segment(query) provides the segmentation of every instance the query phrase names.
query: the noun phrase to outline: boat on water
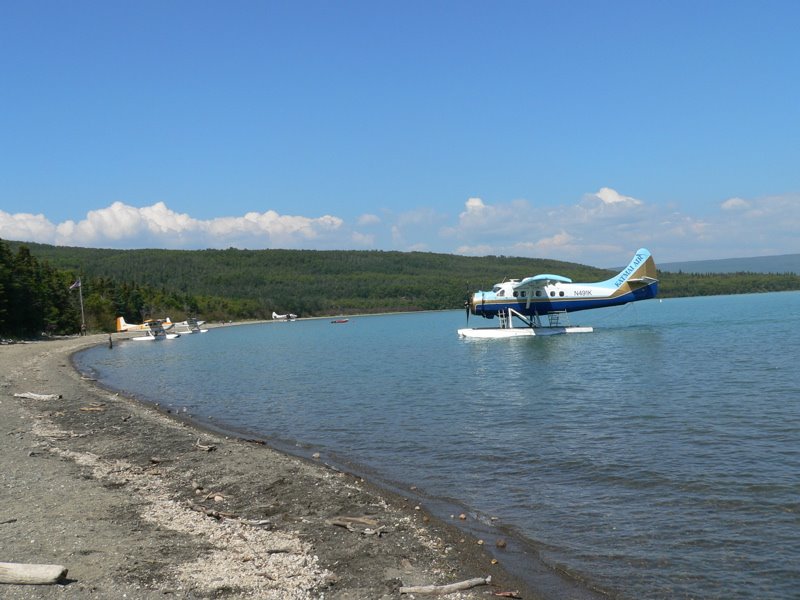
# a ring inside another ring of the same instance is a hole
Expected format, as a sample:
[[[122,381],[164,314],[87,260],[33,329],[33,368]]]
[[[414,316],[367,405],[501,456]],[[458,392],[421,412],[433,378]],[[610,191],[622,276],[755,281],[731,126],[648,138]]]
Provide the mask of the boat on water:
[[[331,321],[332,324],[341,324],[349,322],[349,319],[343,318],[345,319],[336,319]]]

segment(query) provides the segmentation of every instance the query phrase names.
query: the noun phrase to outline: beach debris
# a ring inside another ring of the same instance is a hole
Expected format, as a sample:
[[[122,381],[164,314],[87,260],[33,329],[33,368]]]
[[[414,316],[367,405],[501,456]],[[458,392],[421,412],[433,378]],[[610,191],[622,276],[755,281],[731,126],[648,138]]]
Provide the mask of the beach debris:
[[[227,519],[238,519],[237,515],[231,513],[227,513],[204,507],[193,502],[187,501],[188,506],[193,510],[201,513],[218,520]]]
[[[0,562],[0,583],[13,584],[54,584],[66,577],[67,572],[67,568],[61,565],[43,564],[12,563]]]
[[[30,392],[23,392],[21,393],[14,393],[13,396],[17,398],[22,398],[36,400],[54,400],[63,398],[61,394],[41,394]]]
[[[233,521],[249,527],[260,529],[271,529],[274,525],[271,521],[264,519],[248,519],[240,517],[236,514],[218,511],[195,503],[191,501],[187,501],[187,505],[193,510],[220,521],[225,520]]]
[[[206,445],[201,444],[200,442],[200,438],[198,438],[194,445],[195,448],[208,452],[210,452],[216,450],[216,446],[212,444]]]
[[[491,582],[491,575],[484,578],[475,578],[450,584],[442,585],[433,585],[402,587],[399,590],[400,594],[422,594],[443,595],[465,590],[482,585],[489,585]]]
[[[92,402],[89,406],[81,407],[79,410],[87,412],[105,412],[105,403],[99,402]]]
[[[491,595],[498,597],[508,598],[520,600],[523,598],[518,591],[495,591]]]
[[[368,517],[356,517],[342,516],[330,519],[326,521],[330,525],[342,527],[351,531],[361,533],[364,535],[375,535],[379,537],[386,531],[376,520]]]

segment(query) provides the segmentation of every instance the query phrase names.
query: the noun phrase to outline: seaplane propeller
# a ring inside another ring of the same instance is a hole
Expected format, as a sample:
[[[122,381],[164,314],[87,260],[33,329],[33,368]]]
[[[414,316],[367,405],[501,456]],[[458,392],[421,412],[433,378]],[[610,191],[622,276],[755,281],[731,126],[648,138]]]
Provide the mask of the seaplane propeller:
[[[467,289],[464,304],[466,315],[466,322],[468,325],[471,309],[471,289],[469,283],[467,283],[466,288]]]

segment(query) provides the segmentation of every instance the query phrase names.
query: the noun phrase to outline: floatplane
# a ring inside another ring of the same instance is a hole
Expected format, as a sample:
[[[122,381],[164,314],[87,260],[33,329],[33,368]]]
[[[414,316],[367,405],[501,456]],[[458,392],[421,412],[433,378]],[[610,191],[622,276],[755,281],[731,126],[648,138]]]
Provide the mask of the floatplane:
[[[273,311],[272,316],[272,320],[285,321],[295,321],[298,317],[297,315],[292,313],[282,314],[278,314]]]
[[[123,316],[118,316],[116,320],[116,326],[117,332],[150,331],[154,324],[160,325],[164,330],[171,330],[175,325],[168,316],[164,319],[149,319],[140,324],[135,324],[127,323]]]
[[[208,332],[208,328],[202,329],[201,326],[206,322],[192,318],[188,318],[184,321],[175,323],[177,333],[186,334],[204,333]]]
[[[118,316],[116,322],[117,332],[145,332],[145,335],[130,338],[136,341],[154,341],[166,339],[175,339],[181,336],[179,333],[168,332],[176,325],[168,317],[164,320],[156,319],[147,320],[140,324],[133,324],[127,323],[123,316]]]
[[[465,338],[496,338],[593,332],[593,327],[568,325],[566,313],[584,310],[616,306],[657,297],[658,282],[655,262],[649,251],[643,248],[637,251],[628,265],[616,276],[604,281],[593,283],[576,283],[564,276],[549,274],[536,275],[522,279],[512,279],[494,285],[491,291],[476,291],[465,303],[468,319],[470,314],[490,319],[499,318],[499,327],[487,328],[467,328],[458,330],[459,336]],[[515,319],[522,325],[515,327]]]

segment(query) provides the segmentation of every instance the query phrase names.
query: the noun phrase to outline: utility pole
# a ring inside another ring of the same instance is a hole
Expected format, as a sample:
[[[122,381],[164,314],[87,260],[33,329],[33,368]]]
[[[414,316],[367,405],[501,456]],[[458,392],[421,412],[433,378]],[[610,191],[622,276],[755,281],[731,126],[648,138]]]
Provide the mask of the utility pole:
[[[79,290],[79,297],[81,312],[81,335],[86,335],[86,328],[84,306],[82,296],[82,286],[80,276],[70,287],[69,289],[72,290],[76,288]]]

